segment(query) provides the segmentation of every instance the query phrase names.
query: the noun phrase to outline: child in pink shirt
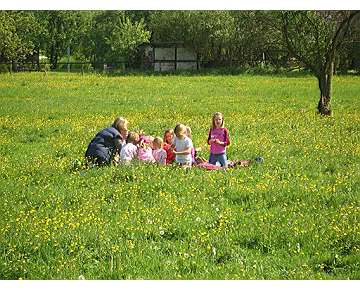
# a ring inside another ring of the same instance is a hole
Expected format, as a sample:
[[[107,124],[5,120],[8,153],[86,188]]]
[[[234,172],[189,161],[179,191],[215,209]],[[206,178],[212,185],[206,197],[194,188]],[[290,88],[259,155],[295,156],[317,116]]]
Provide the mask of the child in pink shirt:
[[[145,162],[149,162],[153,163],[156,161],[155,160],[152,153],[152,143],[154,139],[152,136],[147,136],[141,135],[140,138],[138,151],[138,155],[137,156],[139,160]]]
[[[228,129],[224,127],[224,118],[222,113],[216,111],[212,118],[212,126],[209,131],[208,138],[208,143],[210,146],[210,152],[209,163],[216,165],[216,161],[220,163],[221,167],[227,167],[226,146],[230,145],[230,141]]]
[[[155,160],[158,164],[164,165],[166,164],[167,152],[162,148],[163,146],[163,141],[160,137],[156,137],[153,142],[153,149],[152,153]]]

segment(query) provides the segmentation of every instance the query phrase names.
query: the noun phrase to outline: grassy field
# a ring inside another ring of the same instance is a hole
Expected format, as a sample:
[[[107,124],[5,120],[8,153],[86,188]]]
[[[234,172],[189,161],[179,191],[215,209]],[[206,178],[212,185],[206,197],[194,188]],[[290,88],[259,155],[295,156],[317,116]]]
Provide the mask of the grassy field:
[[[324,118],[315,114],[318,92],[316,79],[310,76],[111,76],[50,73],[1,74],[0,85],[0,215],[0,279],[148,279],[360,279],[360,139],[360,77],[346,76],[334,78],[333,116]],[[264,163],[254,163],[251,167],[218,172],[193,169],[186,171],[178,168],[144,165],[83,169],[81,165],[87,144],[99,130],[108,125],[120,114],[130,121],[130,129],[140,128],[149,134],[162,136],[164,130],[180,121],[192,127],[194,145],[203,147],[202,156],[208,158],[207,135],[213,111],[223,111],[232,142],[228,150],[228,159],[252,159],[259,155],[264,157]]]

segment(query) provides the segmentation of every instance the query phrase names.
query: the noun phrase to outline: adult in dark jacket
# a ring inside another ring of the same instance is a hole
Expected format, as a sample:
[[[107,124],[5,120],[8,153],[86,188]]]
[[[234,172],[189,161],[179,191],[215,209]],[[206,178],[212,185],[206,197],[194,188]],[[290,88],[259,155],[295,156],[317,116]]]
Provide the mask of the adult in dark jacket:
[[[96,135],[91,141],[86,151],[85,156],[88,160],[97,165],[108,165],[113,161],[116,154],[120,152],[122,146],[125,142],[128,132],[127,125],[128,127],[128,122],[125,118],[121,117],[117,117],[111,126],[100,131]]]

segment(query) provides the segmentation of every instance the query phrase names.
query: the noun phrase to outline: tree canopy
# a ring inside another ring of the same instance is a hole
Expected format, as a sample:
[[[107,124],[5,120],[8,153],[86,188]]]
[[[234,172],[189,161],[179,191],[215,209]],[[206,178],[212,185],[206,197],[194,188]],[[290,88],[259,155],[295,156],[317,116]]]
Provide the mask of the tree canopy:
[[[320,99],[318,105],[318,109],[319,113],[330,116],[331,112],[330,106],[332,78],[336,53],[341,48],[344,39],[348,34],[352,24],[360,15],[360,11],[285,11],[280,13],[281,24],[285,42],[291,54],[295,57],[311,70],[318,79],[320,92]]]
[[[73,56],[80,61],[90,61],[94,64],[104,62],[126,61],[138,56],[138,49],[142,44],[158,42],[172,42],[181,43],[197,52],[202,63],[216,66],[231,66],[251,67],[258,66],[265,57],[268,64],[278,67],[287,67],[291,61],[291,57],[296,57],[305,69],[311,69],[314,73],[320,71],[323,63],[326,62],[325,52],[340,19],[350,13],[349,11],[318,12],[314,11],[286,11],[282,12],[270,11],[0,11],[0,18],[0,54],[2,61],[12,61],[21,60],[36,50],[49,58],[52,68],[56,68],[59,60],[66,55],[69,47]],[[359,44],[359,38],[348,32],[345,36],[348,45],[341,48],[336,44],[342,69],[360,69],[360,64],[353,59],[358,57],[356,48]]]
[[[36,45],[36,35],[40,32],[41,28],[35,17],[33,13],[23,12],[4,11],[0,11],[0,54],[3,58],[15,61],[21,60],[26,58],[26,56],[32,53]]]

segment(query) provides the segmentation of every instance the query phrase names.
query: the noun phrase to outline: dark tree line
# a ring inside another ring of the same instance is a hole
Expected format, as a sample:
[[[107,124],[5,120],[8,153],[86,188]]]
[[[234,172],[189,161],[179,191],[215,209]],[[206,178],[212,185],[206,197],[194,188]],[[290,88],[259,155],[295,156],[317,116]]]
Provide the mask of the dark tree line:
[[[144,19],[134,20],[124,11],[36,11],[32,12],[14,11],[0,11],[0,39],[5,40],[0,43],[0,58],[4,61],[21,61],[25,59],[30,55],[34,53],[40,53],[48,58],[52,69],[57,69],[59,59],[67,55],[67,50],[70,49],[72,55],[79,61],[90,61],[97,60],[110,62],[121,59],[127,59],[136,50],[139,45],[149,42],[150,36],[149,30],[145,28]]]

